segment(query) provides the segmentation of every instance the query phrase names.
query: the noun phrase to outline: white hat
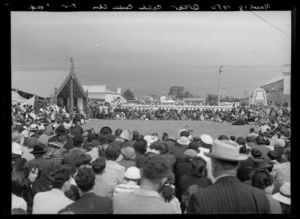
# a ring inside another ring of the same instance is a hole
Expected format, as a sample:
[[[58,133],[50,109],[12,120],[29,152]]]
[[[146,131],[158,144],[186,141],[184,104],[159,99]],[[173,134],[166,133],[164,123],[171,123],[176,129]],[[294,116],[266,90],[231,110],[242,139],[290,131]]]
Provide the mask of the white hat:
[[[211,136],[207,134],[202,134],[200,137],[201,141],[206,144],[212,144],[213,142],[213,140]]]
[[[29,128],[31,131],[38,130],[38,125],[36,124],[31,124]]]
[[[215,140],[212,145],[212,149],[210,153],[204,152],[204,154],[205,156],[213,158],[222,160],[237,161],[242,161],[248,159],[248,155],[244,154],[240,154],[239,149],[240,151],[240,146],[236,143],[230,140],[225,140],[219,141],[221,140]]]
[[[131,179],[139,179],[141,178],[140,171],[137,167],[129,167],[126,171],[124,175],[126,178]]]
[[[271,196],[275,199],[282,203],[289,205],[291,205],[291,199],[290,197],[291,193],[290,182],[285,182],[280,188],[280,192],[273,195]]]
[[[24,130],[20,133],[23,134],[24,137],[29,137],[29,131],[28,130]]]
[[[285,147],[285,141],[282,139],[277,139],[275,143],[275,145],[279,146],[280,147]]]
[[[147,143],[147,146],[151,146],[150,145],[158,140],[158,138],[154,136],[150,135],[146,135],[145,137],[144,135],[144,139]]]
[[[182,136],[176,141],[180,144],[183,145],[189,145],[190,142],[189,137]]]
[[[22,155],[22,146],[20,144],[13,142],[12,145],[12,153],[15,154]]]
[[[130,130],[124,129],[126,130],[123,130],[119,137],[120,137],[129,141],[133,140],[132,139],[132,134]]]

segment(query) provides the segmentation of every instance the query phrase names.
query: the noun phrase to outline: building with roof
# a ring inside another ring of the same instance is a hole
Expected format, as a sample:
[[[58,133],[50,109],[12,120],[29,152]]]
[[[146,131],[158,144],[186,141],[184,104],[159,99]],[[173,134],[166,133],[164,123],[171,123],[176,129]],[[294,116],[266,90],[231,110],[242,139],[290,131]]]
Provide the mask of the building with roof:
[[[108,89],[106,85],[83,85],[84,90],[87,92],[88,92],[88,97],[89,99],[106,101],[107,102],[112,103],[117,102],[122,103],[126,103],[126,99],[122,96],[121,92],[121,88],[117,88],[117,91],[115,91]]]
[[[291,96],[290,98],[290,95],[291,71],[290,65],[284,65],[283,68],[283,72],[265,83],[260,87],[265,90],[268,103],[273,104],[279,104],[281,105],[286,101],[290,107]]]
[[[185,105],[189,105],[200,106],[205,105],[206,99],[204,98],[184,98],[182,99]]]
[[[12,71],[12,88],[45,98],[50,97],[50,103],[56,103],[62,106],[69,106],[71,114],[73,111],[73,106],[75,106],[80,110],[86,111],[87,101],[87,95],[76,75],[75,75],[73,59],[71,57],[71,67],[70,71]]]

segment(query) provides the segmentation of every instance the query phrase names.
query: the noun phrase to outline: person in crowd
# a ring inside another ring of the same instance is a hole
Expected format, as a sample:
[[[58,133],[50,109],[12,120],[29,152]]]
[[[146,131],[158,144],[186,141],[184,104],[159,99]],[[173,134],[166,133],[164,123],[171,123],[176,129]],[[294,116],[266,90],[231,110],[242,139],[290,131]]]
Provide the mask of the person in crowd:
[[[230,140],[228,136],[224,135],[220,135],[218,138],[218,140]]]
[[[179,201],[183,201],[181,199],[182,196],[191,185],[197,185],[201,187],[202,188],[212,185],[212,181],[208,178],[203,175],[206,171],[206,161],[201,157],[194,157],[192,161],[191,169],[192,175],[183,175],[180,179],[179,183],[178,184],[178,197]],[[181,207],[183,212],[185,211],[186,207],[183,203],[185,202],[180,202],[182,203]]]
[[[119,137],[122,132],[122,129],[119,128],[115,130],[115,136],[118,137]]]
[[[85,154],[86,152],[86,150],[82,148],[83,142],[83,138],[81,134],[76,134],[73,139],[73,143],[74,147],[73,149],[69,150],[69,152],[64,155],[63,158],[62,164],[68,164],[72,165],[73,168],[76,168],[75,164],[75,160],[77,156],[81,154]]]
[[[290,182],[291,178],[290,174],[291,170],[290,157],[290,148],[286,148],[283,155],[283,160],[284,158],[285,162],[277,164],[274,165],[272,170],[271,174],[278,183],[279,181],[280,186],[284,184],[286,182]]]
[[[32,214],[58,214],[58,212],[64,208],[74,202],[72,200],[65,196],[65,192],[69,190],[71,186],[71,170],[63,166],[58,165],[54,169],[50,174],[52,182],[52,188],[50,191],[42,192],[37,193],[34,197],[33,202],[33,210]]]
[[[192,194],[187,210],[187,214],[266,214],[270,213],[270,207],[269,202],[264,192],[255,188],[253,188],[239,181],[236,176],[240,161],[247,159],[247,155],[239,153],[239,146],[235,142],[224,140],[215,140],[212,145],[212,149],[210,153],[205,153],[205,155],[212,158],[212,173],[216,179],[216,182],[211,186],[207,187],[196,193]]]
[[[276,151],[277,155],[276,161],[277,160],[280,164],[282,157],[282,156],[284,152],[286,144],[284,140],[282,139],[277,139],[274,146],[274,151]]]
[[[90,155],[86,154],[78,154],[80,155],[76,156],[74,163],[75,163],[76,170],[80,169],[78,168],[86,167],[90,167],[91,165],[91,163],[92,159]]]
[[[23,151],[22,147],[19,143],[15,142],[12,142],[12,160],[11,158],[12,166],[12,170],[19,171],[21,171],[23,167],[24,163],[26,163],[27,162],[25,158],[22,158]]]
[[[173,150],[173,148],[176,143],[177,142],[175,137],[172,135],[168,135],[168,138],[164,141],[168,146],[168,148],[170,152],[171,154]]]
[[[147,149],[147,142],[143,139],[137,141],[134,143],[134,147],[133,145],[136,155],[135,161],[137,162],[137,161],[140,157],[146,153]]]
[[[113,196],[121,192],[131,192],[133,189],[140,188],[140,178],[141,178],[140,174],[140,170],[136,167],[129,167],[126,171],[124,175],[124,183],[117,185],[115,188]]]
[[[267,147],[265,143],[266,143],[264,137],[260,135],[256,137],[256,144],[258,145],[253,146],[252,149],[255,149],[253,148],[260,150],[262,152],[262,156],[267,163],[271,162],[270,161],[269,156],[268,158],[267,154],[270,150],[271,149]]]
[[[280,191],[272,196],[275,200],[279,201],[281,206],[281,213],[286,214],[290,214],[291,212],[291,193],[290,182],[286,182],[280,186]]]
[[[180,132],[180,137],[176,142],[174,146],[174,147],[171,148],[171,155],[172,153],[175,157],[177,161],[177,159],[182,159],[182,158],[184,155],[184,153],[188,146],[190,142],[189,138],[190,134],[188,131],[183,130],[183,131]]]
[[[187,213],[186,210],[190,201],[191,195],[203,189],[198,185],[196,184],[192,184],[194,185],[190,185],[185,191],[182,195],[181,200],[182,200],[181,205],[185,207],[183,207],[181,208],[185,210],[182,211],[184,215],[185,214]]]
[[[25,178],[23,173],[19,171],[13,171],[11,175],[11,180],[12,178],[11,185],[11,191],[12,195],[11,202],[11,214],[27,214],[27,203],[23,197],[24,192],[26,191]]]
[[[32,160],[25,163],[24,165],[35,164],[39,166],[41,174],[39,178],[32,183],[32,188],[33,196],[39,192],[48,191],[52,188],[52,184],[51,179],[49,174],[53,169],[55,166],[54,160],[50,160],[42,157],[47,153],[47,151],[43,146],[39,145],[35,145],[32,152],[31,152],[35,157],[36,158]]]
[[[66,206],[63,210],[59,211],[59,214],[112,214],[112,202],[111,198],[98,196],[93,192],[93,188],[95,184],[95,173],[93,169],[89,167],[83,167],[78,170],[74,177],[77,186],[78,186],[81,196],[78,200],[71,204]]]
[[[235,141],[236,141],[236,136],[230,136],[230,140]]]
[[[207,176],[213,183],[215,179],[212,174],[211,165],[211,158],[204,155],[204,151],[205,152],[207,153],[211,151],[213,140],[211,136],[207,134],[202,134],[199,139],[200,147],[199,149],[200,151],[201,152],[196,155],[201,157],[206,160],[207,165],[206,166],[207,172]]]
[[[44,158],[54,161],[55,165],[62,165],[63,158],[64,154],[68,153],[67,152],[67,149],[63,148],[63,143],[58,141],[49,141],[48,143],[47,152],[44,156]]]
[[[274,189],[274,182],[273,178],[269,172],[265,169],[259,169],[261,170],[256,170],[252,176],[251,183],[252,186],[259,189],[263,190],[265,192],[270,204],[270,210],[271,214],[281,214],[281,208],[279,202],[275,200],[272,196],[272,193]]]
[[[100,130],[100,134],[105,135],[111,135],[112,133],[112,129],[110,127],[106,126],[104,128],[103,126]]]
[[[133,147],[125,147],[121,148],[120,152],[123,158],[119,161],[117,162],[121,165],[125,167],[125,171],[126,170],[130,167],[132,167],[136,166],[136,162],[135,161],[136,155],[135,151]]]
[[[154,154],[148,156],[141,169],[141,179],[140,188],[136,189],[131,192],[123,192],[116,194],[113,198],[113,213],[116,214],[180,214],[181,212],[179,202],[177,202],[177,206],[174,202],[166,202],[159,193],[162,189],[167,181],[169,172],[169,166],[168,162],[159,155]]]
[[[30,139],[29,137],[27,141],[25,146],[24,144],[22,148],[23,153],[21,157],[26,159],[28,161],[35,159],[34,158],[33,154],[31,153],[33,149],[34,145],[38,145],[39,143],[38,139],[34,137],[30,137]]]
[[[250,137],[254,137],[255,138],[259,135],[254,131],[256,130],[252,127],[251,127],[249,132],[251,132],[246,136]]]
[[[247,156],[249,157],[245,160],[240,162],[240,165],[237,171],[237,178],[242,182],[246,182],[244,181],[250,180],[250,176],[251,172],[254,162],[253,158],[251,156]],[[240,145],[240,154],[244,154],[249,155],[250,151],[248,149],[247,151],[246,145],[242,145],[241,147]],[[239,139],[238,137],[238,141],[241,143]],[[261,154],[261,153],[259,150],[258,152]]]
[[[33,201],[33,197],[35,196],[33,189],[33,186],[34,184],[41,175],[41,170],[38,164],[32,163],[26,163],[23,168],[24,180],[25,189],[23,193],[23,197],[27,204],[27,212],[28,214],[32,214]]]

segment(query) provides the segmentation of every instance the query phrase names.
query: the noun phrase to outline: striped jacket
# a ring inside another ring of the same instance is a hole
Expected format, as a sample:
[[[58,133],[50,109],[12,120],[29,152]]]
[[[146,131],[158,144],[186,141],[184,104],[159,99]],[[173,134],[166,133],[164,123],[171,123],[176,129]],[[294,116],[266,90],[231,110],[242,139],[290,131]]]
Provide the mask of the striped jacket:
[[[221,178],[217,180],[215,184],[204,189],[192,195],[189,203],[187,213],[196,214],[270,214],[270,205],[268,200],[263,190],[256,189],[239,181],[236,176],[227,176]]]

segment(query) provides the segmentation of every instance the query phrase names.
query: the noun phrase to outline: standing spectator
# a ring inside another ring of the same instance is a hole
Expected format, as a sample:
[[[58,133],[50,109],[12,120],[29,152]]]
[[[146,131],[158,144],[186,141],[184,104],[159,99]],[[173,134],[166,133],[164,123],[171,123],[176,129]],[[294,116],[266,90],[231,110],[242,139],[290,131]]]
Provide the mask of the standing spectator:
[[[193,194],[188,205],[187,213],[190,214],[265,214],[270,213],[270,208],[268,200],[264,192],[246,185],[238,180],[236,176],[239,162],[247,159],[247,155],[239,153],[239,146],[235,143],[231,141],[226,141],[214,140],[211,153],[205,153],[205,155],[212,158],[212,173],[216,179],[214,185],[205,188],[197,193]]]
[[[135,145],[133,146],[136,153],[136,156],[135,161],[137,161],[147,150],[147,142],[143,139],[137,141],[133,144]]]
[[[26,159],[21,157],[23,153],[21,145],[15,142],[12,142],[12,170],[19,171],[21,171],[25,162],[26,162]]]
[[[125,171],[126,170],[130,167],[132,167],[136,166],[136,162],[134,161],[136,157],[135,150],[131,147],[123,147],[125,148],[121,148],[120,152],[121,152],[123,158],[119,161],[117,162],[121,165],[125,167]]]
[[[291,167],[290,164],[290,148],[286,148],[284,152],[283,157],[283,158],[287,161],[282,163],[276,164],[274,165],[272,170],[271,174],[278,183],[279,181],[280,186],[284,184],[286,182],[290,182],[291,179],[290,174]]]
[[[285,146],[285,141],[282,139],[277,139],[275,143],[274,150],[275,151],[277,152],[277,156],[276,160],[279,162],[281,162],[282,156],[284,152]]]
[[[179,205],[175,206],[173,202],[166,203],[158,192],[167,181],[169,169],[169,165],[167,161],[163,159],[160,155],[154,155],[156,154],[148,156],[141,170],[141,180],[140,189],[136,189],[129,193],[118,193],[113,199],[113,213],[116,214],[172,214],[181,213]]]
[[[281,212],[281,208],[279,202],[272,198],[272,193],[274,189],[274,182],[272,177],[268,171],[263,169],[261,170],[256,170],[253,175],[251,181],[252,179],[252,183],[251,183],[253,187],[263,190],[265,192],[270,204],[270,210],[272,214],[280,214]]]
[[[140,174],[140,170],[136,167],[129,167],[126,171],[124,175],[125,176],[124,181],[124,183],[120,184],[115,187],[115,190],[113,196],[121,192],[130,192],[134,189],[140,188],[139,183],[140,185],[140,178],[141,178]]]
[[[258,136],[256,139],[256,141],[257,145],[252,147],[253,150],[254,148],[260,150],[262,152],[262,156],[267,163],[271,162],[270,161],[270,159],[267,155],[267,154],[270,150],[265,143],[266,143],[263,137],[262,136]]]
[[[211,151],[213,140],[211,136],[207,134],[202,134],[200,137],[200,153],[197,154],[197,156],[199,156],[203,158],[206,161],[207,165],[206,164],[207,172],[207,176],[213,183],[215,179],[212,174],[211,165],[211,158],[204,155],[205,152],[208,153]]]
[[[72,203],[73,203],[73,201],[65,196],[65,192],[69,190],[71,186],[71,173],[69,169],[63,166],[56,166],[52,173],[51,174],[52,184],[52,188],[50,191],[42,192],[37,193],[34,197],[33,202],[33,214],[58,214],[59,211],[64,208],[68,205]]]
[[[45,148],[43,146],[39,145],[35,145],[32,152],[31,152],[35,157],[36,158],[32,160],[25,163],[25,165],[28,164],[37,164],[39,167],[41,171],[41,175],[32,185],[33,196],[39,192],[48,191],[52,188],[52,184],[51,179],[49,173],[53,170],[54,166],[55,166],[54,161],[47,159],[43,158],[43,155],[47,152]]]
[[[184,209],[183,214],[186,214],[187,213],[186,210],[188,206],[188,204],[190,201],[191,195],[201,190],[202,190],[202,188],[196,184],[192,184],[194,185],[189,186],[183,194],[181,198],[182,202],[182,205],[186,206],[185,207],[185,211]]]
[[[175,160],[180,159],[184,156],[184,153],[188,146],[190,142],[189,138],[190,134],[188,131],[183,130],[183,131],[180,132],[180,137],[177,141],[174,146],[171,150],[171,155],[172,153],[175,157],[177,159]]]
[[[71,204],[58,213],[65,214],[108,214],[112,213],[112,201],[109,197],[105,197],[97,196],[92,190],[95,184],[95,174],[93,169],[88,167],[83,167],[78,170],[74,177],[76,183],[80,191],[81,196],[78,200]]]
[[[34,158],[33,154],[31,153],[33,149],[34,145],[38,145],[39,143],[39,142],[36,137],[31,137],[27,139],[26,147],[24,144],[22,150],[23,151],[22,158],[24,158],[28,161],[33,160]]]
[[[23,197],[22,197],[26,189],[26,186],[24,182],[25,180],[24,175],[22,172],[18,171],[13,171],[12,174],[11,189],[12,193],[11,206],[11,213],[14,214],[21,214],[21,212],[24,214],[28,213],[27,212],[27,203]]]

